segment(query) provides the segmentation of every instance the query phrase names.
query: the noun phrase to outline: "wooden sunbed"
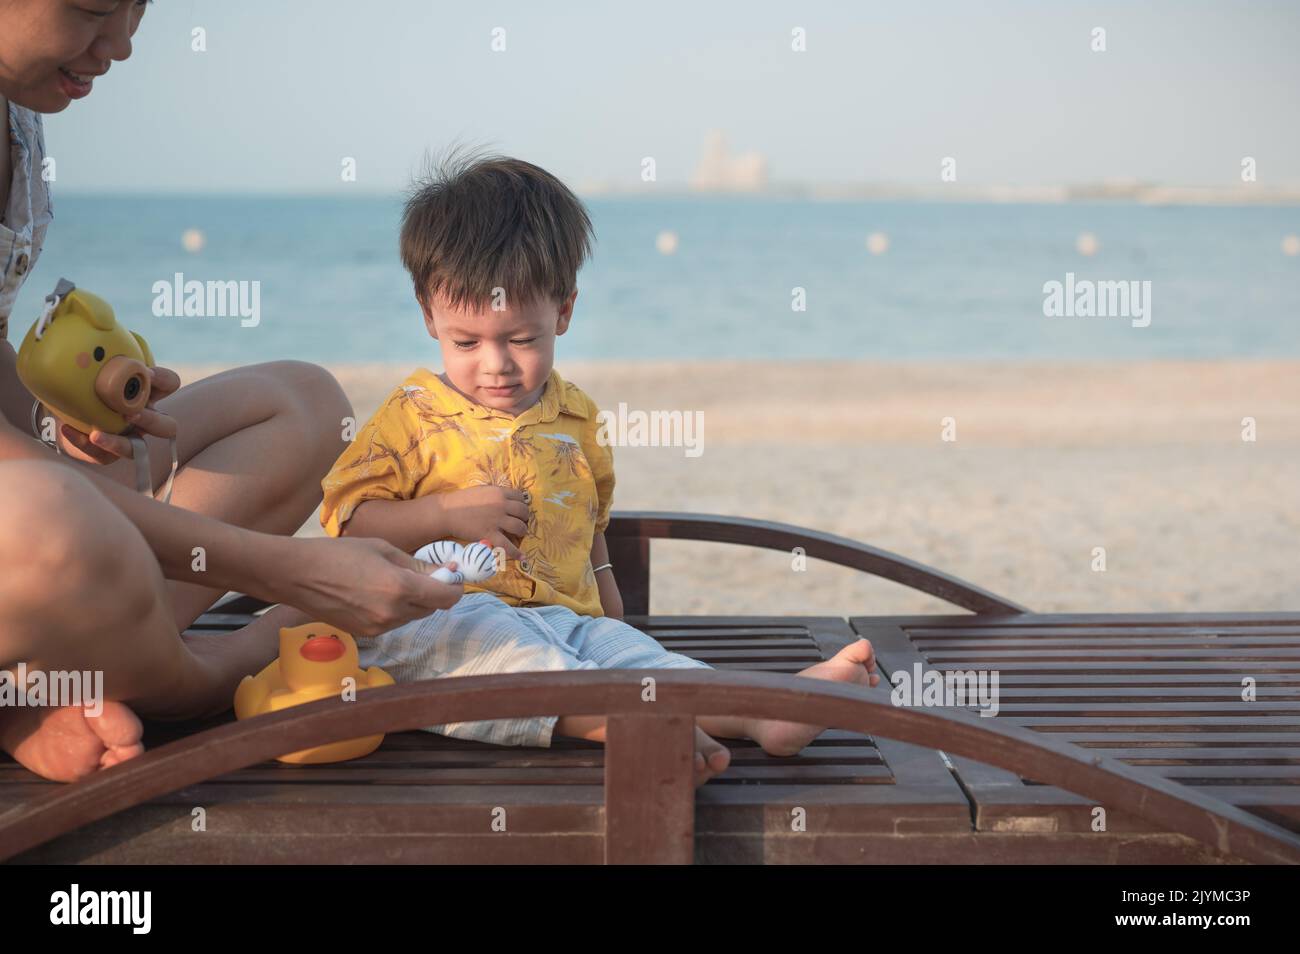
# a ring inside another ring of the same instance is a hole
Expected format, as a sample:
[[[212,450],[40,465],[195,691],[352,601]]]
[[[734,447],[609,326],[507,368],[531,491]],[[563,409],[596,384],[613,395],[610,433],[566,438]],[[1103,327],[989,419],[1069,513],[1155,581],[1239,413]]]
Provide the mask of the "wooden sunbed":
[[[718,671],[585,671],[434,680],[363,692],[354,703],[331,699],[249,721],[148,726],[146,755],[70,786],[43,782],[11,762],[0,762],[0,858],[16,862],[445,862],[450,863],[917,862],[1298,862],[1300,854],[1300,614],[1040,615],[945,574],[851,540],[780,524],[717,515],[617,513],[607,531],[629,622]],[[923,617],[648,616],[651,538],[709,540],[804,552],[941,597],[967,614]],[[862,635],[873,640],[883,669],[997,669],[1002,712],[990,719],[962,709],[895,707],[885,683],[873,690],[791,676]],[[747,741],[733,741],[731,770],[696,791],[691,782],[692,724],[697,714],[766,716],[834,726],[794,758],[772,758]],[[558,738],[550,749],[498,748],[410,730],[443,722],[555,713],[608,715],[608,745]],[[290,766],[269,760],[285,751],[381,731],[391,732],[377,753],[334,766]],[[243,625],[258,605],[237,597],[198,621],[195,630],[217,632]],[[1242,702],[1242,678],[1256,679],[1258,701]],[[656,679],[656,701],[642,702],[642,678]]]

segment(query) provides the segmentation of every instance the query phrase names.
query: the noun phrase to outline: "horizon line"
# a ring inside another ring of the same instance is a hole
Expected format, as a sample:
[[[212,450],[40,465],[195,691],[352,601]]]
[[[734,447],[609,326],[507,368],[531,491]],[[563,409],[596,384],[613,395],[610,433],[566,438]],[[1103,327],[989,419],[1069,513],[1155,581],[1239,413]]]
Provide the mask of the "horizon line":
[[[636,188],[574,188],[574,192],[584,199],[679,200],[737,200],[766,201],[799,200],[822,203],[841,202],[846,203],[863,202],[974,205],[1103,205],[1237,207],[1291,207],[1300,204],[1300,187],[1259,188],[1245,185],[1232,188],[1220,186],[1155,186],[1117,192],[1104,186],[995,186],[971,188],[876,186],[825,187],[811,186],[773,187],[757,190],[694,189],[687,186]],[[350,185],[333,190],[315,189],[243,188],[195,190],[160,188],[54,188],[54,199],[227,199],[231,198],[270,199],[388,199],[401,203],[405,193],[400,189],[359,188]]]

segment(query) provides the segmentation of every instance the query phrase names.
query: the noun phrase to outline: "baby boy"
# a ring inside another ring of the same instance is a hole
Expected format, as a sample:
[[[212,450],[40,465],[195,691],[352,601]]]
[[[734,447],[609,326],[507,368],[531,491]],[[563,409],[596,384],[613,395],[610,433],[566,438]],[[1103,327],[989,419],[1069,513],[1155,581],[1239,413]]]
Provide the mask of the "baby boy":
[[[595,668],[709,668],[706,664],[666,650],[654,639],[622,621],[622,604],[605,540],[615,483],[612,448],[598,440],[598,407],[584,392],[553,369],[555,344],[574,317],[577,272],[590,252],[591,224],[582,202],[554,176],[529,163],[504,157],[460,155],[445,161],[414,187],[405,206],[399,247],[428,331],[440,345],[443,373],[418,369],[393,391],[323,480],[322,523],[329,534],[382,538],[409,552],[435,540],[488,541],[507,561],[482,585],[467,584],[457,605],[360,644],[362,666],[380,665],[401,682],[448,676]],[[755,739],[770,755],[794,755],[823,730],[819,727],[775,720],[700,717],[696,730],[696,784],[726,769],[731,755],[714,737]],[[553,734],[604,741],[603,717],[555,716],[448,724],[429,728],[446,735],[504,744],[549,746]],[[861,640],[801,675],[873,685],[879,681],[869,642]]]

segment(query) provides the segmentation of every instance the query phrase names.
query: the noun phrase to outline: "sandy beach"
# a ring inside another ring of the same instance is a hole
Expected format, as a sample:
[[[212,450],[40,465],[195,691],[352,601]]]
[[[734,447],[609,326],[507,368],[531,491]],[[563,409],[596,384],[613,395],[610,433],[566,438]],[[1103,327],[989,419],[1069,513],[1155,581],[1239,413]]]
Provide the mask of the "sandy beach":
[[[555,366],[606,408],[699,412],[703,423],[702,454],[687,457],[685,447],[617,447],[616,510],[668,510],[741,515],[797,524],[857,539],[945,570],[1040,611],[1300,610],[1297,540],[1300,535],[1300,361],[1092,363],[652,362],[564,362]],[[789,553],[666,540],[653,546],[652,612],[870,614],[946,611],[941,601],[816,560],[794,572]],[[410,369],[398,366],[344,365],[332,367],[363,421]],[[1256,441],[1242,440],[1242,419],[1255,418]],[[1106,570],[1093,570],[1095,547],[1105,547]],[[953,418],[956,440],[943,440],[944,418]],[[212,369],[185,368],[182,379],[193,380]]]

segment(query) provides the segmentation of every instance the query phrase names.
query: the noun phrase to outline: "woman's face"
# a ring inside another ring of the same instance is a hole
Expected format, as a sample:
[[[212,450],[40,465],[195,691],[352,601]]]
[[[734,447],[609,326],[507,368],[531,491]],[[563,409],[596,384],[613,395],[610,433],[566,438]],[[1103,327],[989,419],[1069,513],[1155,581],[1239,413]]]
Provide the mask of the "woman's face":
[[[66,108],[72,100],[89,95],[95,77],[107,72],[113,60],[126,60],[131,54],[131,39],[143,15],[147,0],[0,0],[0,94],[14,103],[42,113],[56,113]]]

